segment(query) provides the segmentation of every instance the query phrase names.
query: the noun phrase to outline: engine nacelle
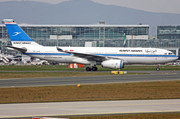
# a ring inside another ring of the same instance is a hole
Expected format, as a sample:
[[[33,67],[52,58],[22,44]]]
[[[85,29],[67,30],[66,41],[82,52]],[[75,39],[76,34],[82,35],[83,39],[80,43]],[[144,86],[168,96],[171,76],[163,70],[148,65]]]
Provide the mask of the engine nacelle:
[[[120,69],[124,68],[123,61],[124,60],[111,59],[109,60],[104,61],[101,63],[102,67],[108,68],[119,69]]]

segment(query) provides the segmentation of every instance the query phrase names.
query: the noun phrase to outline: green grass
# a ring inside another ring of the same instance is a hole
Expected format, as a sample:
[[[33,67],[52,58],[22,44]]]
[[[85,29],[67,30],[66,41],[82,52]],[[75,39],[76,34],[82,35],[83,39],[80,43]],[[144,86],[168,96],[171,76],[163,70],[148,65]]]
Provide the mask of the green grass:
[[[29,78],[44,77],[70,77],[77,76],[75,77],[82,76],[100,76],[109,75],[113,75],[113,74],[105,72],[0,72],[0,79],[16,78]],[[136,74],[134,73],[128,73],[131,74]]]
[[[40,66],[36,65],[14,65],[16,66],[8,65],[4,65],[0,66],[0,71],[75,71],[73,70],[78,71],[85,71],[85,68],[73,69],[68,68],[68,66],[66,65],[44,65]],[[158,66],[153,65],[155,66],[151,66],[147,65],[149,66],[144,65],[140,66],[136,66],[127,65],[124,69],[120,69],[123,71],[127,71],[140,70],[138,71],[143,70],[143,71],[148,70],[156,70],[156,67]],[[161,70],[180,70],[180,66],[160,66]],[[113,69],[103,68],[100,66],[98,66],[98,71],[112,71],[117,69]]]

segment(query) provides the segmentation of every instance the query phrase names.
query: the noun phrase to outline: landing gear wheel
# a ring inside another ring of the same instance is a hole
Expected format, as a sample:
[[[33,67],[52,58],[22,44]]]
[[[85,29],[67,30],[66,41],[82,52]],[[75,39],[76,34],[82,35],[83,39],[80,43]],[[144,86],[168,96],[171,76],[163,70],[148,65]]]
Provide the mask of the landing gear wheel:
[[[92,67],[92,71],[97,71],[98,68],[96,67]]]
[[[159,71],[160,71],[160,66],[158,64],[156,70]]]
[[[88,67],[87,66],[86,71],[91,71],[91,69],[92,68]]]

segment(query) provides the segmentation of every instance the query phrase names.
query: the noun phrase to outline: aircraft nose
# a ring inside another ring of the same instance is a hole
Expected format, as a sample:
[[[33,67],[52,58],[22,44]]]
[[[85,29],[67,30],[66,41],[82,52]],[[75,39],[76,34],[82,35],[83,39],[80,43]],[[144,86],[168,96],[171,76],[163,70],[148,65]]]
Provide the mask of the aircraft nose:
[[[177,60],[179,58],[176,54],[175,60]]]

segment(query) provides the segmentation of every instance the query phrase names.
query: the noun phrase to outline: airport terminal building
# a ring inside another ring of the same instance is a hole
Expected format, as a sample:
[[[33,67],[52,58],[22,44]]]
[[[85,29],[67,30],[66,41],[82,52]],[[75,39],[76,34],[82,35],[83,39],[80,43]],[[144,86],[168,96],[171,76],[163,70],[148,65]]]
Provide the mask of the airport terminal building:
[[[149,25],[140,25],[142,24],[136,25],[106,25],[105,22],[99,22],[99,24],[95,25],[23,25],[19,25],[33,40],[42,45],[47,46],[59,46],[82,47],[123,47],[124,43],[124,33],[126,36],[126,47],[150,47],[172,49],[177,51],[178,50],[176,49],[180,47],[180,26],[158,26],[157,31],[157,36],[155,37],[150,37],[149,34]],[[6,48],[2,46],[8,45],[12,45],[11,44],[6,28],[4,24],[0,25],[0,51],[6,54],[7,52]]]
[[[158,26],[157,29],[157,39],[180,39],[180,26]]]
[[[106,43],[105,41],[107,41],[112,40],[110,41],[119,40],[123,40],[124,38],[124,32],[127,36],[132,34],[138,36],[142,39],[145,37],[148,39],[149,27],[148,25],[129,25],[124,26],[120,25],[108,25],[101,24],[97,25],[19,25],[31,38],[37,42],[42,45],[49,46],[53,46],[57,45],[57,37],[59,40],[59,46],[71,46],[84,47],[86,41],[87,42],[95,42],[94,46],[97,47],[105,47],[103,46],[110,47],[119,47],[123,46],[123,43],[119,42],[118,43],[110,42]],[[0,29],[0,39],[8,39],[7,31],[6,30],[5,26],[1,26]]]

